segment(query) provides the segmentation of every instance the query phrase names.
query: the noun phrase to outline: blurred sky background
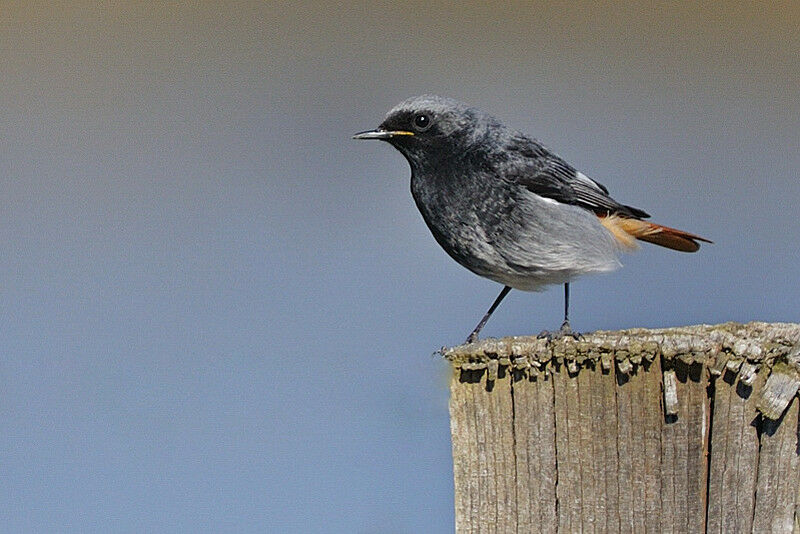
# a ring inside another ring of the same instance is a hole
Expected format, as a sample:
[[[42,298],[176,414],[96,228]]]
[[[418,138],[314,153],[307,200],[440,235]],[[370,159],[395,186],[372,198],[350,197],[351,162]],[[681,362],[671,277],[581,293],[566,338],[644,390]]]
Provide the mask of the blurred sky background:
[[[457,266],[434,242],[410,198],[408,166],[401,155],[385,144],[351,141],[352,133],[375,127],[394,103],[418,93],[437,92],[480,106],[545,143],[608,188],[617,200],[648,210],[655,221],[698,233],[716,242],[691,256],[645,245],[615,274],[579,280],[572,286],[572,325],[579,331],[757,320],[800,321],[800,31],[798,2],[709,2],[645,5],[639,2],[558,2],[514,4],[387,2],[277,4],[269,2],[1,2],[0,7],[0,475],[0,530],[7,532],[221,532],[442,533],[453,530],[452,479],[447,402],[448,367],[432,352],[463,341],[501,288]],[[536,294],[513,292],[483,331],[488,336],[532,334],[561,324],[562,289]]]

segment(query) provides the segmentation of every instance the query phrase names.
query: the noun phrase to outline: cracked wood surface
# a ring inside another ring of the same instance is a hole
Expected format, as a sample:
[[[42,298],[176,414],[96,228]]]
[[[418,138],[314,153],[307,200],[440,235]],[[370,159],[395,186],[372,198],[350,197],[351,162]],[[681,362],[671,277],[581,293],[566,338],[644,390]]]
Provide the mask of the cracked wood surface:
[[[797,393],[800,382],[800,352],[793,348],[800,340],[800,324],[728,323],[723,325],[592,333],[577,341],[570,338],[551,342],[528,337],[489,339],[441,351],[453,366],[450,406],[454,464],[456,532],[794,532],[800,534],[800,434]]]

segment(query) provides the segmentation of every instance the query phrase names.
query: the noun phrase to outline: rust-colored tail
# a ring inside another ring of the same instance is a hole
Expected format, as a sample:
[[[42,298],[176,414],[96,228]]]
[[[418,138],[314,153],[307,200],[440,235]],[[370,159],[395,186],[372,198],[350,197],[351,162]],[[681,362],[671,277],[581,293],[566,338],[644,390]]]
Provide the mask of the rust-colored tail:
[[[600,221],[615,237],[620,244],[627,248],[636,248],[636,239],[648,242],[668,248],[684,252],[696,252],[700,247],[698,241],[712,243],[712,241],[690,233],[638,219],[622,217],[618,215],[611,215],[607,216],[600,216]]]

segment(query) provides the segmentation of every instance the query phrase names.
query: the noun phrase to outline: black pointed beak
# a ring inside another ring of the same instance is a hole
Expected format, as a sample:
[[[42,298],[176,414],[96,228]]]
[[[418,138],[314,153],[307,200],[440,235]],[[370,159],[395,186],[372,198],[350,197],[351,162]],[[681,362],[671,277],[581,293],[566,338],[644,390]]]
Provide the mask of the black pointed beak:
[[[352,139],[363,140],[375,139],[382,140],[386,140],[400,136],[413,136],[415,133],[408,131],[394,131],[377,129],[368,131],[361,132],[354,135]]]

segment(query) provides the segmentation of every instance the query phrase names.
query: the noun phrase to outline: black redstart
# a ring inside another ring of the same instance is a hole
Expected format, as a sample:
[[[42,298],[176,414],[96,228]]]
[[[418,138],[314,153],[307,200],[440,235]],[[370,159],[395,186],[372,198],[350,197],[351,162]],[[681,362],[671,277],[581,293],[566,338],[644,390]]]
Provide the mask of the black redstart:
[[[616,202],[605,187],[574,168],[534,139],[509,128],[487,113],[451,99],[432,95],[424,95],[406,100],[392,109],[377,129],[356,134],[354,139],[376,139],[388,142],[404,155],[411,167],[411,191],[417,206],[436,240],[458,263],[477,274],[503,284],[504,288],[466,341],[473,342],[491,315],[511,288],[534,292],[549,284],[565,284],[565,319],[556,336],[573,335],[569,323],[569,281],[580,275],[610,271],[619,267],[618,252],[636,248],[636,239],[684,252],[694,252],[700,247],[698,241],[711,242],[694,234],[644,221],[649,215],[642,210]]]

